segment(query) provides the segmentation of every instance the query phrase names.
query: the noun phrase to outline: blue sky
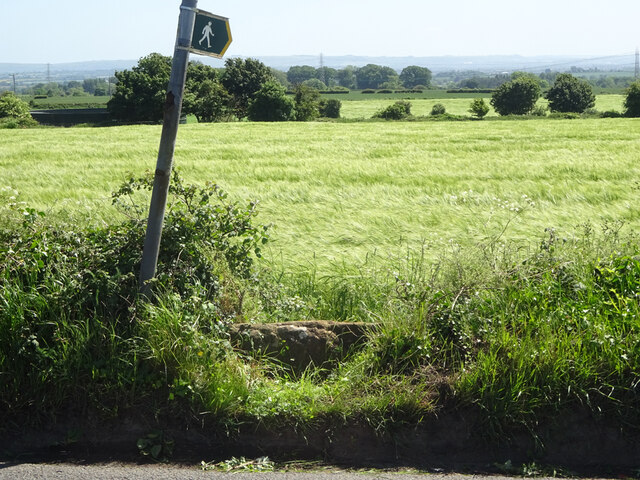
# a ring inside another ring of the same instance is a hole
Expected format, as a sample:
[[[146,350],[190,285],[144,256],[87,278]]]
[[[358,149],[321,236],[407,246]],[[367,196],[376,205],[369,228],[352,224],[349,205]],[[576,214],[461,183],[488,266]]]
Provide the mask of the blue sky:
[[[199,0],[198,7],[230,18],[234,41],[227,52],[228,56],[254,56],[303,54],[393,56],[486,55],[498,54],[551,55],[573,54],[599,56],[633,53],[640,42],[640,0],[536,0],[525,2],[514,0],[371,0],[363,1],[341,0],[239,0],[229,1]],[[55,63],[94,60],[136,59],[155,51],[169,55],[173,50],[180,0],[0,0],[2,4],[0,23],[0,63]]]

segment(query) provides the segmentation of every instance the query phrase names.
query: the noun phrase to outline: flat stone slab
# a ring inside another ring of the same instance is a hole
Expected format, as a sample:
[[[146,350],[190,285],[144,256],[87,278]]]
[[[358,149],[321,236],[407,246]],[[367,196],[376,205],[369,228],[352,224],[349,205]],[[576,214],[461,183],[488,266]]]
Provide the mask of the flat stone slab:
[[[348,322],[310,321],[264,324],[237,324],[232,326],[231,331],[232,343],[238,348],[247,352],[258,352],[276,359],[301,371],[311,366],[326,367],[332,362],[340,360],[364,342],[368,331],[372,328],[372,324]]]

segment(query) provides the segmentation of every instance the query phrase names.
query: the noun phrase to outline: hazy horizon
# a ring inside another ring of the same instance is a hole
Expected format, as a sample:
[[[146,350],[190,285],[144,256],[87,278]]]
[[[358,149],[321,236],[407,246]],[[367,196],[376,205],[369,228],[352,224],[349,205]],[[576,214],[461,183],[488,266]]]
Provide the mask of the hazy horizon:
[[[433,4],[417,0],[406,0],[396,7],[380,0],[370,0],[366,3],[340,0],[298,2],[287,0],[231,2],[227,4],[205,0],[199,0],[198,7],[230,18],[233,42],[226,55],[250,57],[312,55],[323,53],[327,56],[414,57],[515,55],[524,56],[608,56],[633,54],[640,41],[640,35],[635,32],[636,19],[640,17],[640,2],[628,0],[611,0],[605,4],[591,0],[584,0],[578,4],[553,0],[541,0],[524,8],[506,0],[488,0],[482,3],[472,0]],[[102,59],[111,61],[137,59],[151,52],[172,55],[180,0],[113,0],[108,5],[78,0],[32,0],[3,4],[0,63],[70,63]]]

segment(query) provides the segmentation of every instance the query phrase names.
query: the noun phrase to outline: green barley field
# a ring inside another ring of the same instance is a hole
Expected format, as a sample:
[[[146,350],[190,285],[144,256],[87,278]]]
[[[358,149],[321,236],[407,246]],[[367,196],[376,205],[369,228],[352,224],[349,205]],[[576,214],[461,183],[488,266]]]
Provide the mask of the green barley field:
[[[413,98],[406,96],[406,100],[412,104],[412,114],[416,116],[424,116],[429,115],[434,104],[439,103],[445,106],[447,113],[458,115],[469,115],[469,105],[474,95],[466,94],[450,94],[442,98]],[[350,119],[369,118],[379,111],[403,96],[398,94],[396,99],[380,98],[374,94],[369,95],[361,95],[367,99],[347,100],[342,100],[342,117]],[[622,111],[624,95],[609,94],[597,96],[595,108],[599,111],[606,111],[613,110]],[[478,94],[474,97],[483,97],[488,105],[491,98],[491,94]],[[487,116],[498,116],[492,108]],[[539,104],[544,106],[548,103],[545,99],[540,99]]]
[[[607,452],[636,444],[640,434],[640,328],[638,230],[640,223],[640,124],[638,119],[493,119],[482,121],[338,122],[189,124],[180,127],[175,162],[185,183],[217,182],[237,201],[260,200],[257,222],[274,224],[263,262],[250,264],[263,230],[250,230],[240,239],[223,236],[243,231],[248,211],[196,202],[195,212],[170,214],[154,302],[139,297],[136,274],[143,234],[142,222],[120,222],[110,196],[128,177],[154,170],[161,126],[0,130],[0,237],[0,426],[7,440],[25,424],[52,423],[72,412],[113,425],[120,419],[136,418],[163,431],[168,419],[195,432],[277,432],[299,432],[301,445],[309,438],[328,438],[353,426],[390,437],[406,429],[427,434],[440,419],[477,445],[500,446],[525,439],[528,465],[538,461],[537,450],[573,444],[588,432],[606,432],[590,439],[588,452],[604,451],[592,461],[607,466]],[[361,345],[343,360],[315,365],[287,365],[292,354],[283,342],[276,362],[258,347],[242,353],[230,341],[231,323],[267,323],[298,320],[359,321],[371,325]],[[49,223],[27,208],[10,208],[22,201],[48,214]]]
[[[236,199],[260,201],[259,222],[274,224],[268,257],[287,266],[317,264],[322,270],[341,263],[359,264],[372,254],[392,258],[425,247],[428,253],[450,248],[452,244],[474,244],[504,232],[503,238],[527,242],[540,237],[548,227],[570,236],[580,224],[625,221],[633,227],[640,226],[639,180],[640,176],[640,124],[635,119],[585,119],[478,122],[256,123],[185,125],[180,127],[175,162],[188,182],[216,181]],[[54,216],[85,222],[109,222],[115,217],[109,194],[131,173],[140,174],[154,169],[161,126],[131,126],[114,128],[0,130],[0,187],[18,190],[18,199]]]

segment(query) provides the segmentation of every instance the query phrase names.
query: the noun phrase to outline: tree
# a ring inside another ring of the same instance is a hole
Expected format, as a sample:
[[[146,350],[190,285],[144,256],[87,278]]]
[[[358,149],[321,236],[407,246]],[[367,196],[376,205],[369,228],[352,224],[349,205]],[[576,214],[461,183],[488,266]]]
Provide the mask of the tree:
[[[138,65],[129,70],[115,73],[117,81],[115,92],[107,104],[107,108],[113,117],[120,120],[137,122],[142,121],[160,121],[163,117],[163,107],[171,70],[171,58],[157,53],[153,53],[140,59]]]
[[[307,80],[317,78],[317,72],[315,68],[310,66],[305,65],[303,66],[294,66],[290,67],[287,73],[287,79],[292,85],[300,84]]]
[[[629,87],[626,92],[626,96],[623,104],[624,106],[624,114],[629,117],[640,117],[640,81],[634,81]]]
[[[419,85],[423,85],[427,87],[430,85],[432,77],[432,72],[428,68],[416,66],[408,66],[402,70],[399,78],[405,88],[412,88]]]
[[[339,85],[346,88],[353,89],[357,88],[357,81],[355,71],[356,73],[356,68],[352,66],[348,66],[337,72],[337,77]]]
[[[313,78],[302,82],[302,85],[312,88],[316,90],[327,90],[327,86],[320,80],[316,78]]]
[[[330,87],[336,86],[338,83],[337,79],[338,77],[338,71],[334,68],[323,66],[325,67],[318,68],[316,77],[326,85]]]
[[[248,114],[249,105],[251,100],[254,96],[267,82],[271,82],[275,80],[271,72],[271,69],[258,60],[249,58],[245,60],[240,58],[231,58],[226,60],[225,65],[225,70],[222,76],[222,84],[233,98],[233,106],[235,115],[239,118],[245,118]]]
[[[25,119],[30,119],[31,117],[28,103],[22,100],[12,92],[7,91],[0,95],[0,118]]]
[[[318,90],[304,84],[296,86],[294,97],[296,116],[296,121],[307,121],[316,118],[320,115],[319,110],[320,95]]]
[[[541,89],[536,81],[527,77],[520,77],[509,82],[502,84],[493,95],[490,103],[499,115],[508,115],[512,114],[519,115],[523,115],[529,113],[534,107],[541,94]]]
[[[286,95],[286,90],[280,83],[275,80],[267,80],[263,85],[250,102],[248,109],[248,116],[251,121],[289,121],[295,119],[295,112],[294,103],[292,99]]]
[[[543,91],[549,88],[549,82],[540,76],[534,74],[529,72],[516,71],[511,74],[511,80],[515,80],[519,78],[529,78],[537,83]]]
[[[321,117],[330,118],[340,118],[340,113],[342,104],[340,100],[334,99],[321,99],[319,105],[319,112]]]
[[[474,116],[479,119],[481,119],[489,113],[490,108],[485,102],[483,98],[477,98],[472,101],[470,105],[469,112]]]
[[[373,118],[380,118],[388,120],[401,120],[406,118],[411,115],[411,103],[407,101],[400,100],[391,105],[384,109],[374,114]]]
[[[183,114],[194,114],[199,122],[217,122],[229,119],[232,115],[231,101],[231,97],[222,85],[220,81],[220,72],[210,66],[197,62],[191,62],[188,66],[184,98],[183,99]]]
[[[277,69],[271,68],[270,67],[271,74],[274,78],[286,88],[289,88],[290,84],[287,77],[287,73]]]
[[[568,73],[564,73],[557,76],[553,85],[547,93],[546,97],[549,101],[549,106],[551,111],[560,112],[570,112],[581,113],[595,105],[595,96],[589,83]]]
[[[446,108],[443,104],[439,103],[435,103],[432,107],[430,114],[433,116],[442,115],[446,113]]]
[[[183,112],[186,114],[191,114],[195,115],[199,122],[218,122],[226,120],[232,116],[231,97],[221,83],[217,80],[206,79],[200,83],[190,91],[185,93]]]
[[[369,64],[361,68],[356,71],[356,76],[358,88],[363,89],[376,89],[386,82],[398,82],[398,74],[391,67],[385,67],[373,64]]]

